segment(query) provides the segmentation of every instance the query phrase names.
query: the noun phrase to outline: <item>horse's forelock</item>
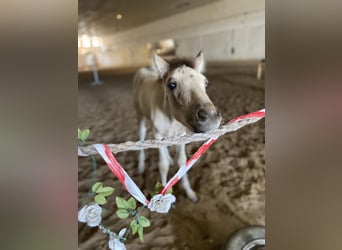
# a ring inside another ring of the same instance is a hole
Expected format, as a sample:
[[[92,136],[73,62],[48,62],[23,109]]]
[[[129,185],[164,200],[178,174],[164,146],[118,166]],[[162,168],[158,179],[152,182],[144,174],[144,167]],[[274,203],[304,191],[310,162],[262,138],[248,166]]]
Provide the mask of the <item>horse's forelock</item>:
[[[173,58],[166,61],[168,62],[170,67],[169,70],[170,71],[171,71],[183,66],[184,65],[193,69],[195,69],[194,61],[192,59],[186,58]]]

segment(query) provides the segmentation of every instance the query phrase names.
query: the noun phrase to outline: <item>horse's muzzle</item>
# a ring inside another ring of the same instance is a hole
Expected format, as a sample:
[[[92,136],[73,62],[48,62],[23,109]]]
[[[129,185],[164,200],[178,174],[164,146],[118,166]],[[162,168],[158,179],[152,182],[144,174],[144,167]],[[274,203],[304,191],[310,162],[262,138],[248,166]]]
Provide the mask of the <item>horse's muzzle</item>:
[[[212,107],[208,108],[200,108],[196,113],[194,132],[199,132],[203,133],[211,131],[216,129],[220,126],[221,120],[221,112],[215,107]]]

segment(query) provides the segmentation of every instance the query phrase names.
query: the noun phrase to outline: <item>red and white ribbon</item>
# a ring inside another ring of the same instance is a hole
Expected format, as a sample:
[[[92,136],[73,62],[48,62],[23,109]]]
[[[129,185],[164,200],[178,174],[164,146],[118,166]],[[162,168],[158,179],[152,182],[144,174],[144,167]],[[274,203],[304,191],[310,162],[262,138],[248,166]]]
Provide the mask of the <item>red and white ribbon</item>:
[[[118,161],[116,159],[106,144],[94,144],[95,148],[102,157],[106,163],[109,168],[119,180],[125,189],[137,200],[146,206],[147,206],[149,202],[140,189],[135,183],[129,176]]]
[[[194,164],[208,149],[218,138],[218,135],[207,140],[194,154],[185,164],[181,166],[177,172],[169,181],[160,192],[160,193],[164,195],[183,177],[191,168]],[[235,126],[235,123],[237,123],[244,120],[251,119],[259,119],[265,116],[265,109],[262,110],[250,113],[249,114],[237,117],[231,120],[228,124],[229,125]]]
[[[185,164],[181,166],[177,172],[169,181],[159,193],[165,195],[184,175],[189,171],[194,164],[207,150],[217,139],[219,137],[213,137],[205,142],[194,154]]]
[[[135,198],[144,205],[147,206],[149,202],[140,189],[129,176],[125,171],[121,165],[116,159],[106,144],[94,144],[95,148],[102,157],[110,169],[119,180],[122,184],[125,189]],[[192,167],[195,163],[208,149],[218,138],[220,136],[215,136],[206,141],[194,154],[184,165],[180,167],[176,174],[174,175],[160,192],[160,194],[165,195]],[[233,128],[237,127],[241,127],[241,124],[250,120],[258,120],[265,117],[265,109],[250,113],[249,114],[237,117],[231,120],[227,125]]]

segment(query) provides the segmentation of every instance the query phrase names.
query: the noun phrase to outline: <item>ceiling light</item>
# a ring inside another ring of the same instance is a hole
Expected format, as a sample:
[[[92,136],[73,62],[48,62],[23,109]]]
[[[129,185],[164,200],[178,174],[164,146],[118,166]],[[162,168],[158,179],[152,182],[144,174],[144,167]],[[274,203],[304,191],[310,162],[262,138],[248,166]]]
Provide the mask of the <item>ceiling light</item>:
[[[81,39],[82,44],[84,48],[90,48],[91,46],[91,42],[88,36],[84,35],[83,35]]]
[[[98,37],[93,37],[91,42],[93,47],[99,47],[100,45],[100,41]]]
[[[117,14],[116,17],[119,21],[120,20],[122,19],[122,15],[121,14]]]

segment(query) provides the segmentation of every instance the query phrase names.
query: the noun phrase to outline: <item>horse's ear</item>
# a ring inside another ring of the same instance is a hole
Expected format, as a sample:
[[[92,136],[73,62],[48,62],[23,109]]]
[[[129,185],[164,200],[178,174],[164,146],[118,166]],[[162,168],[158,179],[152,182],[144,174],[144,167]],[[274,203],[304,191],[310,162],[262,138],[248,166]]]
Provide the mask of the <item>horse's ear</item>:
[[[170,66],[167,61],[162,58],[155,53],[154,52],[152,53],[151,62],[152,66],[159,74],[161,78],[167,73],[170,67]]]
[[[204,60],[203,53],[201,50],[197,55],[194,60],[194,69],[199,72],[201,73],[204,72],[205,66]]]

